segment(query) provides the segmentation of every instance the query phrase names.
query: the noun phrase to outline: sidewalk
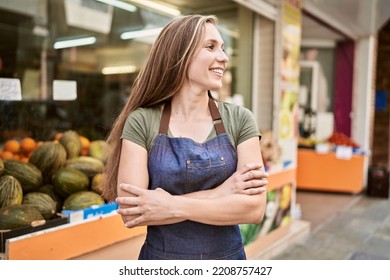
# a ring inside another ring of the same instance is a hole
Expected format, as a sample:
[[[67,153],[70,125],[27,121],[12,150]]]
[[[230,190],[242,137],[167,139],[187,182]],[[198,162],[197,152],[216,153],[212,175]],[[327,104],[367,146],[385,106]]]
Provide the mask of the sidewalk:
[[[352,204],[347,206],[332,218],[311,231],[307,237],[290,246],[281,253],[273,257],[274,260],[348,260],[355,259],[366,260],[373,259],[375,260],[386,259],[390,260],[390,200],[386,198],[367,197],[366,195],[362,195]]]

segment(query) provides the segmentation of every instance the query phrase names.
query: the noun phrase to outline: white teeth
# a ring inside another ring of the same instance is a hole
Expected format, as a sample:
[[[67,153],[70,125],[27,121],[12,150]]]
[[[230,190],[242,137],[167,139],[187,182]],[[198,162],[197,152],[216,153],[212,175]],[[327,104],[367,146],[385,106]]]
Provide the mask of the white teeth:
[[[221,75],[223,74],[223,70],[221,69],[211,69],[211,71],[217,73]]]

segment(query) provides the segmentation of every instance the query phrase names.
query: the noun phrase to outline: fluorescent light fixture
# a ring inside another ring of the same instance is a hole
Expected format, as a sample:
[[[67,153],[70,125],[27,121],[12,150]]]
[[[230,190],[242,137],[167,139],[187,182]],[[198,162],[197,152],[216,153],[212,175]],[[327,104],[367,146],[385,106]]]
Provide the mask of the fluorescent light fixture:
[[[128,3],[123,2],[118,0],[96,0],[96,1],[104,3],[127,11],[133,12],[137,11],[137,7]]]
[[[127,65],[123,66],[118,66],[104,67],[102,70],[102,74],[106,75],[115,74],[133,73],[136,72],[137,68],[136,66],[132,65]]]
[[[181,14],[180,10],[177,9],[172,7],[152,1],[148,0],[128,0],[140,6],[141,6],[154,10],[158,12],[164,13],[171,16],[175,16],[176,17],[181,15]]]
[[[79,46],[94,44],[96,41],[96,37],[86,37],[84,38],[75,39],[69,40],[59,41],[55,42],[54,47],[54,49],[58,49],[74,47]]]
[[[146,29],[134,31],[125,32],[120,35],[121,39],[124,40],[132,39],[137,38],[153,36],[156,36],[161,32],[162,28],[155,28],[153,29]]]

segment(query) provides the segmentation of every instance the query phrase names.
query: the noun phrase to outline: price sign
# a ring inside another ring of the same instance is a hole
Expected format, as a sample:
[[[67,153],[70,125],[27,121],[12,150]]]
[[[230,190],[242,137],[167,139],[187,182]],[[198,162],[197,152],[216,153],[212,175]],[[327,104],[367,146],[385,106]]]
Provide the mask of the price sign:
[[[341,159],[343,159],[348,160],[352,158],[352,156],[353,152],[352,147],[346,146],[337,146],[336,149],[336,158]]]
[[[20,81],[19,79],[5,78],[0,78],[0,100],[22,100],[21,87]]]

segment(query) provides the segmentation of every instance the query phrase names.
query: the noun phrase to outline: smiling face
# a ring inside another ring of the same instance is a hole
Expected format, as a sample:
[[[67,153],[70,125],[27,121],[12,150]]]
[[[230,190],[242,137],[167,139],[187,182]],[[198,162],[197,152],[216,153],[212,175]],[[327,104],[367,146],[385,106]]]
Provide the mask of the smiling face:
[[[189,84],[192,88],[196,87],[199,91],[216,90],[222,87],[223,74],[227,66],[228,58],[224,51],[224,45],[220,34],[214,24],[210,23],[206,23],[205,28],[204,35],[198,50],[189,66],[188,73]]]

